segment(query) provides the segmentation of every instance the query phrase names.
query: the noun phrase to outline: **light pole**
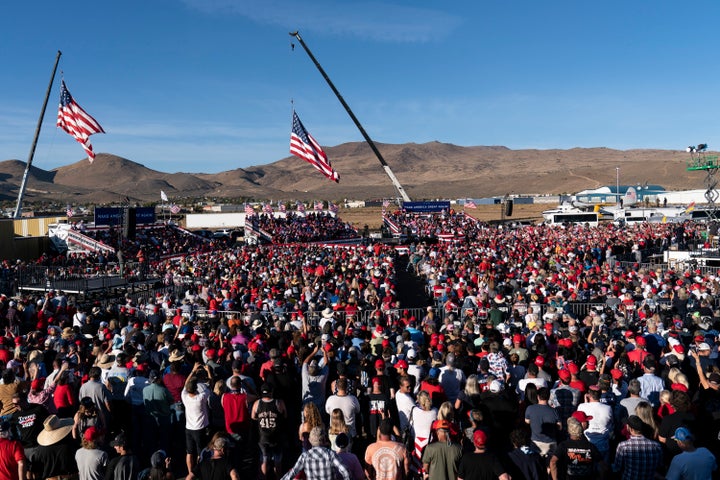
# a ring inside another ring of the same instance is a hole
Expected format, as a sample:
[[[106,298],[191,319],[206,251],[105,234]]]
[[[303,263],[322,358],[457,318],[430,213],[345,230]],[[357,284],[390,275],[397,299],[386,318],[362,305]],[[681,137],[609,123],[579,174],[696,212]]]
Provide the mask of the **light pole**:
[[[616,202],[617,206],[620,206],[620,201],[619,182],[619,167],[616,167]]]

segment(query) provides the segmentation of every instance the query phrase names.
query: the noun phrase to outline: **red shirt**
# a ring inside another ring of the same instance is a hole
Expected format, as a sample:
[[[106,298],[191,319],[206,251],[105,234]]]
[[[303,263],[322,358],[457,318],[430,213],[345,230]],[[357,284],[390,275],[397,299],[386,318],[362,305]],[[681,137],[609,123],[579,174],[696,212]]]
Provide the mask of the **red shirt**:
[[[0,479],[19,480],[18,463],[25,460],[24,451],[19,441],[0,438]]]
[[[77,397],[72,388],[68,383],[63,385],[57,385],[54,394],[54,404],[57,409],[68,407],[74,407],[77,403]]]
[[[223,395],[221,401],[225,416],[226,431],[230,433],[241,433],[247,431],[252,424],[251,421],[250,406],[247,401],[247,394],[244,392],[236,392],[230,391]]]
[[[176,403],[181,402],[181,393],[184,387],[187,376],[177,373],[166,373],[163,378],[163,382],[165,386],[168,390]]]

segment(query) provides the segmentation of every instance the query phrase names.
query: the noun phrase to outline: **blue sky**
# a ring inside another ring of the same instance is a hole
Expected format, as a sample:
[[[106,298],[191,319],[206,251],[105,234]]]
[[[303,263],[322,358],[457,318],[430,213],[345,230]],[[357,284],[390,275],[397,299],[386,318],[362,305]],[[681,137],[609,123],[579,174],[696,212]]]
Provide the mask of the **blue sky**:
[[[91,137],[96,152],[110,152],[164,172],[214,172],[269,163],[288,156],[292,101],[305,126],[323,146],[363,140],[361,135],[300,46],[291,51],[291,29],[299,32],[375,142],[394,143],[439,141],[461,145],[503,145],[514,149],[591,147],[684,149],[688,144],[706,143],[719,150],[718,36],[712,27],[720,17],[720,2],[550,0],[398,1],[176,0],[4,2],[0,17],[2,73],[0,77],[0,160],[27,158],[57,49],[63,52],[59,67],[75,100],[101,123],[108,134]],[[33,164],[46,170],[84,159],[82,147],[55,126],[60,76],[58,71]]]

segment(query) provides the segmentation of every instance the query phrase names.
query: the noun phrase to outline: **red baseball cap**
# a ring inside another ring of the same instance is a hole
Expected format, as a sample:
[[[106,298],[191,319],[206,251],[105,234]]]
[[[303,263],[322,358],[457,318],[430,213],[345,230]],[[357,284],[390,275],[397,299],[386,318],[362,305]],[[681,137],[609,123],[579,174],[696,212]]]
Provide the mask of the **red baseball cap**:
[[[440,429],[451,430],[452,425],[451,424],[448,420],[443,419],[441,420],[435,420],[432,424],[432,430],[438,430]]]
[[[576,363],[570,362],[567,365],[567,367],[568,371],[572,374],[576,374],[579,372],[579,368]]]
[[[482,430],[478,429],[473,434],[473,444],[478,447],[484,446],[485,445],[487,441],[487,437],[486,433]]]
[[[613,379],[617,380],[623,377],[623,373],[621,370],[617,369],[611,369],[611,371],[610,372]]]
[[[569,370],[564,368],[560,370],[559,369],[558,374],[560,379],[564,381],[567,381],[571,379],[571,374]]]
[[[544,358],[542,355],[538,355],[535,359],[534,362],[536,366],[540,367],[544,365]]]
[[[588,355],[588,356],[586,360],[586,364],[588,368],[595,368],[597,364],[597,358],[593,355]]]
[[[646,346],[646,340],[644,336],[639,335],[635,338],[637,346]]]
[[[385,363],[383,359],[377,359],[375,363],[375,369],[384,369],[385,367]]]
[[[397,369],[399,368],[406,369],[408,368],[408,364],[407,361],[403,360],[400,360],[395,363],[395,368]]]
[[[579,411],[575,411],[571,416],[580,422],[586,422],[593,419],[593,416],[589,416],[584,413],[585,412]]]

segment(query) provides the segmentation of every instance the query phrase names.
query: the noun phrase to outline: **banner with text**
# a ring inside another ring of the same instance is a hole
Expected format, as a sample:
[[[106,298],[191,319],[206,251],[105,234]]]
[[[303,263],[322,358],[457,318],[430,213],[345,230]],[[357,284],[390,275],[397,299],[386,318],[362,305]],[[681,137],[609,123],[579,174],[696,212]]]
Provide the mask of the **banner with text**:
[[[415,202],[403,202],[403,209],[407,212],[426,213],[441,212],[443,211],[448,212],[450,209],[450,201],[419,201]]]
[[[107,225],[111,226],[122,225],[124,215],[134,210],[136,225],[145,225],[155,223],[156,218],[155,211],[155,207],[119,208],[121,207],[102,207],[98,208],[95,208],[95,225]]]

